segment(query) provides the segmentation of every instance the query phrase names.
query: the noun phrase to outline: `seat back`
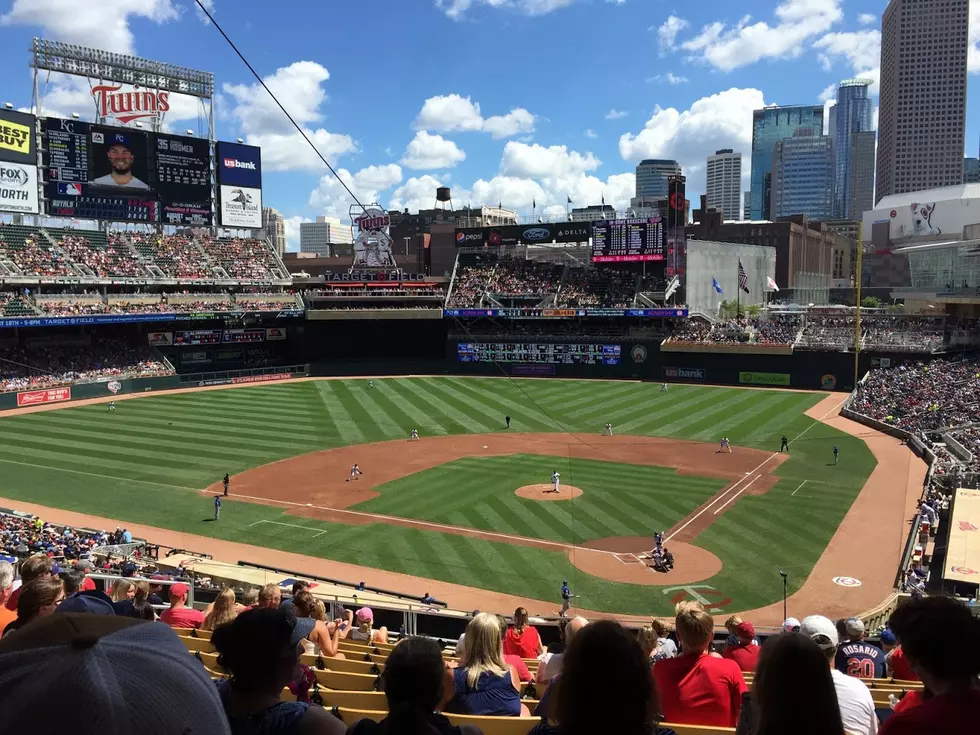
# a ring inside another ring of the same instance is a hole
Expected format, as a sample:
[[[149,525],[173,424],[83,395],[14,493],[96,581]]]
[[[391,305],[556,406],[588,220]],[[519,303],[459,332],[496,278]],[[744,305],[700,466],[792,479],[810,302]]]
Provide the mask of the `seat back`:
[[[378,677],[373,675],[314,669],[314,673],[318,683],[322,687],[339,690],[367,692],[375,691],[379,689]]]
[[[469,725],[477,727],[486,735],[526,735],[534,727],[541,724],[542,720],[538,717],[475,716],[444,713],[453,725]]]
[[[343,722],[349,726],[358,721],[363,719],[367,719],[376,722],[380,722],[388,715],[387,711],[381,711],[338,707],[331,710],[340,717]]]

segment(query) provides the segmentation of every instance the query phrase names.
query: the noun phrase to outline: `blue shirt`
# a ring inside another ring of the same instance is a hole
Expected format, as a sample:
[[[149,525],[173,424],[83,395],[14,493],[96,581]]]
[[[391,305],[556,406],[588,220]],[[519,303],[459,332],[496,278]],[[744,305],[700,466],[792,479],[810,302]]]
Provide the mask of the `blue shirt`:
[[[476,688],[470,688],[467,683],[465,668],[458,668],[453,671],[455,690],[455,694],[446,711],[483,716],[520,716],[520,697],[518,691],[514,688],[509,671],[501,677],[489,672],[482,673],[478,679]]]
[[[215,499],[214,503],[216,508],[220,508],[221,504],[220,498],[219,497],[215,497]]]
[[[835,659],[835,668],[842,673],[850,676],[862,678],[885,678],[885,655],[882,649],[872,644],[864,642],[846,642],[839,645]]]
[[[561,589],[561,595],[562,599],[568,599],[571,595],[569,587],[567,585],[563,585]]]

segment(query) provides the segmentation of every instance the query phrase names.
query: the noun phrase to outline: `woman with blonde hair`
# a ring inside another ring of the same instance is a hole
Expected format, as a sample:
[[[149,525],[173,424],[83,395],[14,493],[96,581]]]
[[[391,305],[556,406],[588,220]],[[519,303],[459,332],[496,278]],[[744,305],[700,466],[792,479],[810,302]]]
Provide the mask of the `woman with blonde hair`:
[[[351,625],[352,613],[347,611],[347,620],[327,622],[315,619],[318,611],[317,600],[308,590],[304,589],[297,592],[293,598],[293,612],[296,618],[301,620],[308,618],[313,621],[313,629],[303,642],[304,651],[319,655],[341,659],[345,658],[344,654],[339,652],[339,639],[346,637]]]
[[[125,579],[117,579],[112,585],[110,589],[110,596],[113,602],[120,602],[134,599],[136,592],[136,588],[133,583]]]
[[[519,679],[515,670],[504,662],[500,625],[495,614],[481,613],[474,617],[467,626],[463,649],[458,667],[453,672],[455,694],[446,709],[451,712],[484,716],[521,716],[522,710],[519,693]]]
[[[373,611],[367,607],[362,607],[355,612],[357,627],[350,631],[348,636],[351,640],[368,642],[372,644],[379,643],[388,644],[388,632],[387,628],[383,626],[378,629],[373,629]]]
[[[236,599],[234,590],[230,588],[225,588],[219,594],[213,603],[210,611],[206,616],[201,626],[201,630],[212,631],[223,625],[232,622],[237,616]]]
[[[668,637],[670,630],[669,626],[659,619],[654,618],[649,625],[645,626],[638,631],[638,639],[641,646],[653,665],[663,659],[676,657],[677,653],[677,645]]]
[[[519,607],[515,610],[513,618],[514,622],[513,627],[509,628],[503,642],[504,655],[515,655],[525,659],[533,659],[545,653],[538,631],[528,623],[528,614],[526,608]]]

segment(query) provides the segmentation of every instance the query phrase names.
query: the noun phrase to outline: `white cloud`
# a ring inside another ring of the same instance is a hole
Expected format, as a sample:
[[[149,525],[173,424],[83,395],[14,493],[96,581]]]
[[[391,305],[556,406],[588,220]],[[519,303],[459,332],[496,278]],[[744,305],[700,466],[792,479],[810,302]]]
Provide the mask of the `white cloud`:
[[[284,217],[285,234],[286,240],[286,251],[291,252],[298,252],[300,249],[300,227],[301,223],[314,221],[310,218],[301,216]]]
[[[858,22],[862,25],[870,25],[877,22],[879,16],[869,13],[862,13],[858,15]]]
[[[594,139],[598,138],[598,136],[596,132],[591,129],[586,129],[584,133],[585,138]]]
[[[629,112],[615,109],[612,109],[605,115],[605,119],[610,120],[615,120],[623,118],[628,116]]]
[[[437,134],[431,134],[423,130],[418,132],[414,138],[407,146],[405,156],[400,162],[408,168],[424,170],[431,169],[451,168],[466,158],[465,152],[458,147],[455,142],[446,139]]]
[[[658,83],[666,83],[672,85],[679,85],[689,82],[688,78],[680,75],[676,75],[672,72],[669,71],[664,74],[659,74],[647,80]]]
[[[679,33],[690,25],[688,21],[671,14],[657,30],[661,55],[667,52],[675,50],[676,40]]]
[[[208,24],[210,23],[207,14],[204,13],[194,0],[190,0],[192,6],[194,6],[198,17],[203,23]],[[214,0],[201,0],[201,3],[212,16],[216,15],[216,10]]]
[[[751,154],[752,112],[766,106],[763,93],[755,88],[732,88],[697,100],[688,109],[680,111],[675,108],[657,108],[642,130],[636,134],[626,133],[620,137],[619,150],[624,160],[637,161],[646,158],[673,158],[680,163],[690,183],[697,184],[692,175],[704,169],[706,157],[721,148],[731,148],[747,157]],[[743,166],[743,172],[749,172],[747,162]]]
[[[505,9],[531,16],[543,15],[572,4],[576,0],[436,0],[436,7],[442,9],[449,18],[456,20],[461,19],[466,12],[472,8],[484,5],[494,9]],[[614,0],[618,3],[622,0]]]
[[[836,100],[836,96],[838,87],[838,83],[831,83],[822,91],[818,98],[822,102],[827,103]]]
[[[980,2],[971,2],[969,8],[969,24],[968,69],[969,73],[980,73]]]
[[[407,209],[412,212],[432,208],[435,198],[436,189],[443,185],[442,181],[430,175],[423,175],[418,177],[410,177],[400,186],[393,191],[389,204],[389,210],[400,210]],[[459,207],[463,202],[457,197],[457,192],[453,192],[454,203]]]
[[[382,193],[401,181],[401,168],[394,163],[381,166],[369,166],[353,174],[348,169],[337,169],[339,179],[328,173],[322,176],[316,189],[311,192],[308,205],[319,213],[337,217],[343,222],[350,223],[349,210],[354,200],[341,183],[341,179],[353,193],[361,204],[366,205],[378,202]]]
[[[482,116],[479,104],[472,101],[470,97],[463,97],[457,94],[451,94],[431,97],[425,100],[413,126],[417,130],[427,130],[439,132],[489,132],[495,140],[534,131],[535,116],[523,108],[515,108],[505,115],[492,116],[487,118]]]
[[[501,174],[518,177],[558,179],[578,175],[595,169],[602,163],[590,152],[583,154],[568,150],[566,146],[554,146],[546,147],[536,144],[529,145],[511,140],[505,145],[500,165]]]
[[[237,121],[248,144],[262,146],[263,165],[270,170],[304,169],[322,171],[323,165],[261,85],[256,84],[224,84],[224,92],[233,102],[229,117]],[[328,70],[316,62],[299,61],[278,69],[272,74],[264,78],[265,83],[325,158],[332,163],[338,157],[357,150],[357,145],[349,135],[334,133],[314,125],[322,120],[320,109],[327,97],[323,84],[331,77]]]
[[[768,58],[798,57],[805,52],[805,41],[829,30],[843,15],[838,0],[785,0],[775,10],[776,24],[770,25],[763,20],[751,24],[752,16],[745,15],[734,25],[716,22],[704,26],[698,35],[680,43],[680,48],[691,53],[690,60],[703,60],[718,69],[728,71]]]
[[[80,3],[75,0],[14,0],[7,14],[0,15],[0,25],[22,25],[40,27],[43,31],[41,35],[64,42],[94,47],[105,50],[129,54],[135,53],[134,40],[129,21],[136,19],[145,19],[159,24],[178,19],[181,13],[171,0],[111,0],[99,2],[92,0]]]

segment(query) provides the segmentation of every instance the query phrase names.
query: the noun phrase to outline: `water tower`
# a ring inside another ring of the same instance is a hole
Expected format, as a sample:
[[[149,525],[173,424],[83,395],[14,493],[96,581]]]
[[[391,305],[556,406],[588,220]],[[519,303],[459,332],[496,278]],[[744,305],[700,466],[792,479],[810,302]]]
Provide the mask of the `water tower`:
[[[434,208],[449,211],[453,211],[454,208],[452,202],[450,188],[442,186],[437,188]]]

